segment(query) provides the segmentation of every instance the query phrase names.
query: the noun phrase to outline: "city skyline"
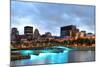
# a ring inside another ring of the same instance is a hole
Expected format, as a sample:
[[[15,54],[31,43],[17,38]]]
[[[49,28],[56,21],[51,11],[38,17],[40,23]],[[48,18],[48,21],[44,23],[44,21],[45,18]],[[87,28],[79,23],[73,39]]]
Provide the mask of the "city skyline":
[[[24,26],[33,26],[33,31],[37,28],[41,34],[44,34],[46,32],[50,32],[54,35],[55,35],[59,36],[60,34],[60,27],[70,25],[76,25],[76,27],[77,27],[81,30],[86,30],[84,31],[95,33],[95,8],[94,6],[78,5],[62,4],[56,4],[46,3],[26,2],[18,2],[12,1],[11,4],[11,28],[15,27],[18,28],[19,32],[19,34],[24,34]]]
[[[22,34],[18,34],[20,35],[24,35],[25,33],[25,28],[26,27],[32,27],[33,29],[33,33],[32,31],[33,35],[35,31],[38,30],[41,36],[42,35],[43,35],[47,33],[48,32],[50,31],[46,31],[46,32],[42,34],[43,33],[40,33],[39,29],[35,28],[35,30],[33,26],[25,26],[24,27],[23,31],[24,33]],[[78,32],[80,32],[84,31],[88,34],[89,33],[91,33],[95,35],[94,33],[85,31],[86,30],[82,30],[80,31],[79,27],[78,29],[77,27],[75,28],[79,30]],[[59,36],[61,36],[61,29],[62,27],[66,27],[68,26],[64,26],[60,27],[60,29]],[[14,27],[11,29],[16,28],[18,32],[21,32],[17,29],[19,28]],[[67,25],[70,26],[75,26],[73,25]],[[50,32],[51,34],[53,33],[51,32]],[[52,35],[55,36],[57,35]]]

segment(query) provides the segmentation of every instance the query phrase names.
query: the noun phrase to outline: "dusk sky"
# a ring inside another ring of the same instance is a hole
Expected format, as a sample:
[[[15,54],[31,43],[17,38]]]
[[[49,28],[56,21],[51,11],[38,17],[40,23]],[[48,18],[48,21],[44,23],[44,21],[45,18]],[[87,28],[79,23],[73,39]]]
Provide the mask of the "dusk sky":
[[[70,25],[75,25],[81,30],[86,30],[86,32],[90,32],[95,33],[95,8],[96,7],[92,6],[87,5],[89,6],[78,5],[66,4],[62,4],[46,3],[30,2],[26,2],[12,1],[11,4],[11,28],[14,27],[18,28],[20,34],[24,34],[24,26],[33,26],[33,31],[37,28],[39,30],[40,34],[44,34],[46,32],[51,32],[53,36],[54,35],[58,35],[59,37],[60,33],[60,27]]]

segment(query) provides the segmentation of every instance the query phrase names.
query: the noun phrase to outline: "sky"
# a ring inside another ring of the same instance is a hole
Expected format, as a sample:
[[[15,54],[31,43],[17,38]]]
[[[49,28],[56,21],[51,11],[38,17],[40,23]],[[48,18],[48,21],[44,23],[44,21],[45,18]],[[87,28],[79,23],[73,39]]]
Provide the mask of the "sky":
[[[89,32],[95,33],[95,6],[86,5],[82,5],[68,4],[61,4],[47,3],[31,2],[25,2],[15,1],[11,1],[11,28],[16,27],[18,29],[19,33],[20,34],[24,34],[24,26],[33,26],[33,31],[37,28],[39,30],[40,34],[44,34],[46,32],[51,32],[53,36],[54,35],[59,36],[60,34],[60,27],[70,25],[77,25],[75,26],[81,30],[79,31],[84,30],[88,33]]]

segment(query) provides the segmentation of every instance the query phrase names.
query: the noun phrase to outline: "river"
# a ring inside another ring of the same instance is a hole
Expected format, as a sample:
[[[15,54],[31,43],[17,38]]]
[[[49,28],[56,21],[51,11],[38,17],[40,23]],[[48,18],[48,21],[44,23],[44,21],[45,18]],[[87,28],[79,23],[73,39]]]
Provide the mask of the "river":
[[[45,52],[47,53],[39,53],[39,55],[29,55],[32,57],[29,59],[21,60],[11,61],[11,66],[14,65],[14,66],[17,65],[30,65],[45,64],[55,64],[68,63],[83,62],[87,61],[85,62],[94,61],[95,61],[95,51],[78,51],[64,47],[60,47],[62,46],[56,48],[60,48],[64,49],[64,51],[59,53]]]

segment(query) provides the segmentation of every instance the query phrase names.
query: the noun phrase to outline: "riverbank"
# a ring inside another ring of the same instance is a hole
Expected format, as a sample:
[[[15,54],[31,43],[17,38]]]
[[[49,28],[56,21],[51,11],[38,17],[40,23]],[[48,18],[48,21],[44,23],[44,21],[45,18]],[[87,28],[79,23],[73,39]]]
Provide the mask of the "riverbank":
[[[82,51],[89,51],[87,50],[95,51],[95,46],[63,46],[65,47],[77,50]],[[11,49],[11,51],[24,50],[39,50],[44,49],[45,50],[47,48],[52,48],[54,46],[49,47],[51,46],[47,47],[38,47],[26,48],[21,48]]]
[[[30,59],[30,56],[29,55],[25,56],[19,55],[11,55],[11,61],[13,61],[25,59]]]

